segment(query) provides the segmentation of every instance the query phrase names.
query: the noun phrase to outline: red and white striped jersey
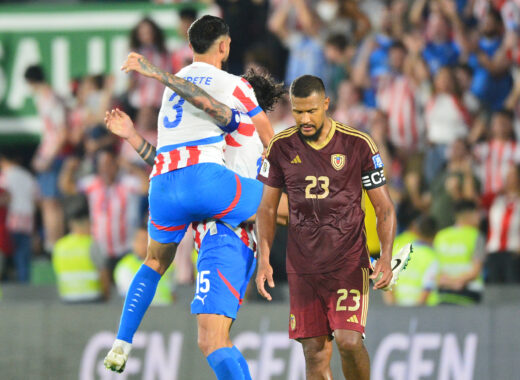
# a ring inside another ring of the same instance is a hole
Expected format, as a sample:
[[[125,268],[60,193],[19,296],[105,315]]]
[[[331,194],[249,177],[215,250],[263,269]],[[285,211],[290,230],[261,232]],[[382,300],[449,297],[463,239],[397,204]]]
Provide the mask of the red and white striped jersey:
[[[67,114],[65,105],[61,99],[51,92],[47,92],[43,95],[39,94],[35,97],[38,113],[42,120],[44,129],[42,132],[42,138],[36,154],[43,159],[48,159],[54,150],[55,148],[58,135],[66,128],[66,122]]]
[[[78,184],[78,189],[86,194],[89,204],[92,232],[94,239],[108,256],[113,257],[118,257],[130,251],[132,244],[133,234],[139,223],[139,196],[142,192],[142,182],[136,177],[128,175],[120,175],[112,185],[107,186],[99,176],[89,176],[80,180]]]
[[[428,102],[425,109],[426,130],[428,141],[434,144],[451,144],[457,139],[466,137],[469,133],[470,115],[463,103],[454,96],[449,94],[438,94],[437,96],[433,96]]]
[[[151,177],[184,167],[206,162],[211,162],[224,165],[224,133],[207,113],[186,102],[170,89],[166,88],[164,92],[162,105],[158,122],[158,148],[153,171]],[[202,88],[214,98],[230,107],[247,114],[252,117],[261,111],[252,88],[248,82],[242,78],[218,69],[214,66],[203,62],[195,62],[175,74]]]
[[[424,124],[421,115],[419,102],[416,95],[414,87],[410,80],[405,75],[394,76],[386,75],[378,78],[376,99],[378,108],[384,111],[388,115],[389,127],[389,140],[396,146],[400,148],[415,151],[423,146],[424,140]]]
[[[474,150],[475,155],[479,162],[479,177],[482,185],[481,192],[484,194],[493,194],[499,192],[503,187],[507,173],[511,164],[515,164],[520,163],[520,145],[515,141],[509,141],[493,140],[488,142],[477,145]]]
[[[257,246],[256,241],[254,235],[254,223],[241,223],[238,227],[234,229],[228,225],[242,241],[246,246],[254,252],[256,258],[256,250]],[[216,234],[215,221],[212,220],[199,223],[192,223],[193,228],[195,248],[198,252],[199,251],[202,241],[207,233],[214,229]]]
[[[355,126],[355,128],[364,132],[369,132],[369,124],[374,111],[367,107],[362,104],[358,104],[351,107],[345,108],[337,108],[332,117],[336,120],[342,120],[345,124]]]
[[[489,212],[489,225],[487,247],[488,252],[508,251],[513,252],[520,252],[520,197],[511,198],[506,196],[498,196],[494,201]]]
[[[225,137],[226,144],[225,151],[225,166],[244,177],[255,179],[259,172],[262,160],[262,155],[264,147],[259,137],[253,122],[247,114],[241,112],[241,120],[238,129]]]
[[[135,82],[135,87],[130,90],[129,95],[129,102],[133,107],[138,109],[142,107],[153,107],[157,108],[161,106],[162,96],[164,85],[158,81],[133,72],[132,77]],[[164,71],[170,72],[170,58],[167,53],[163,53],[152,47],[146,47],[139,50],[138,53],[142,55],[154,65]]]

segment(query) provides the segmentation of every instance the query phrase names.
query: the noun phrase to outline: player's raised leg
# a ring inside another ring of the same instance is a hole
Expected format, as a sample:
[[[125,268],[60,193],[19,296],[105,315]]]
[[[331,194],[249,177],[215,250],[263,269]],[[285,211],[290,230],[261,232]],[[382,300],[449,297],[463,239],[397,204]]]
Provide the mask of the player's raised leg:
[[[199,347],[218,379],[241,379],[250,380],[251,376],[246,361],[238,349],[232,345],[229,335],[230,327],[237,314],[249,280],[254,270],[256,262],[253,250],[241,240],[233,230],[220,223],[210,222],[208,230],[202,240],[197,263],[198,272],[195,296],[191,305],[191,313],[197,315]]]
[[[327,336],[321,336],[309,338],[298,339],[302,345],[306,364],[306,380],[325,380],[332,379],[332,374],[330,366],[330,362],[332,355],[332,345],[330,336],[326,335]]]
[[[361,333],[357,331],[340,329],[334,331],[334,335],[339,351],[341,357],[343,374],[344,374],[346,380],[370,380],[370,363],[368,353],[363,343],[363,338]]]
[[[139,326],[150,304],[154,297],[158,283],[161,277],[167,270],[174,258],[178,243],[160,243],[149,237],[147,256],[143,264],[135,275],[127,293],[121,316],[117,337],[111,349],[104,360],[105,367],[114,371],[119,372],[123,371],[131,349],[133,337]]]

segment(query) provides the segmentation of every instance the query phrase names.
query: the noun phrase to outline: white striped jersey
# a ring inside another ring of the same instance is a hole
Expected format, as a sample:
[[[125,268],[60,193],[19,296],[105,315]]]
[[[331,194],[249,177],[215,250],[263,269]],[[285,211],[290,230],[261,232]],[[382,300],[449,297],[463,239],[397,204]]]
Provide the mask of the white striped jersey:
[[[404,75],[398,76],[383,76],[378,79],[376,99],[378,107],[388,114],[389,130],[389,140],[396,146],[400,148],[415,151],[421,148],[424,143],[424,123],[421,117],[420,105],[417,99],[416,92],[410,80]]]
[[[507,173],[511,164],[515,164],[520,163],[520,146],[517,142],[513,141],[492,140],[478,145],[475,148],[475,154],[480,164],[479,176],[482,186],[482,194],[493,194],[499,192],[503,187]]]
[[[513,252],[520,252],[520,198],[516,197],[498,196],[493,202],[489,212],[489,225],[487,245],[486,248],[488,252],[508,251]]]
[[[78,184],[78,189],[86,194],[89,204],[90,215],[93,237],[103,251],[111,257],[118,257],[129,252],[132,246],[132,239],[135,229],[139,223],[139,195],[142,191],[142,185],[140,180],[136,177],[128,175],[123,175],[118,177],[112,185],[108,186],[103,182],[99,176],[90,176],[82,178]]]
[[[209,162],[224,164],[224,150],[225,144],[223,131],[219,128],[208,114],[190,104],[170,89],[166,88],[163,95],[163,99],[158,121],[158,138],[157,155],[151,177],[184,167],[200,163]],[[212,97],[230,107],[247,114],[252,117],[261,111],[252,88],[247,81],[240,77],[232,75],[209,64],[201,62],[195,62],[179,71],[176,75],[185,79],[204,89]]]

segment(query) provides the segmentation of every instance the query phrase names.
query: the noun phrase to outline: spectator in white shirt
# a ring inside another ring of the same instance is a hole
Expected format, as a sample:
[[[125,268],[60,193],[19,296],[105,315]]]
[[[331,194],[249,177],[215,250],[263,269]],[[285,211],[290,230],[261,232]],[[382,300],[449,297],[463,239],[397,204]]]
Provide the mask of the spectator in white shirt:
[[[31,173],[11,159],[4,155],[0,156],[0,186],[7,191],[9,195],[9,199],[7,215],[7,227],[13,247],[14,259],[18,282],[28,282],[30,278],[30,263],[32,251],[32,237],[36,207],[38,185],[35,179]]]

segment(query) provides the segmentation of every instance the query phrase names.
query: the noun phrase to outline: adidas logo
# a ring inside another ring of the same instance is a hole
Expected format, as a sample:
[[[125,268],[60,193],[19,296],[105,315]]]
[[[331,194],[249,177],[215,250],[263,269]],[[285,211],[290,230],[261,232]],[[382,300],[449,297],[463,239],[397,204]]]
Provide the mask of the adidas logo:
[[[351,317],[347,319],[347,322],[355,323],[359,323],[356,315],[352,315]]]
[[[301,160],[298,154],[291,162],[291,164],[298,164],[303,162]]]

